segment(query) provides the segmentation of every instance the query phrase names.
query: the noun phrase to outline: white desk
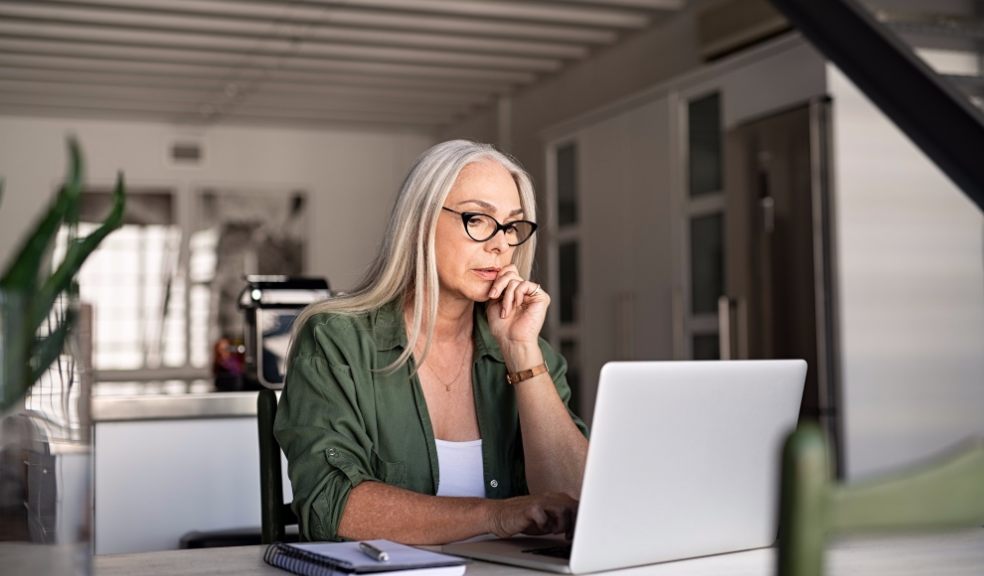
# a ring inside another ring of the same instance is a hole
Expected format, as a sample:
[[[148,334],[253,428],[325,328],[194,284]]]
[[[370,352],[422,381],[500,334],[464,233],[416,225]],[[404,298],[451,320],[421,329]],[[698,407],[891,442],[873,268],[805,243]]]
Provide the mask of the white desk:
[[[836,576],[924,576],[981,576],[984,572],[984,528],[970,531],[942,535],[855,539],[832,543],[827,554],[828,574]],[[95,560],[95,576],[197,576],[201,575],[282,576],[288,573],[266,565],[262,559],[264,546],[156,552],[133,554],[97,556]],[[774,575],[774,549],[765,549],[640,567],[608,573],[620,576],[769,576]],[[547,573],[483,562],[473,562],[467,569],[466,576],[542,576]]]

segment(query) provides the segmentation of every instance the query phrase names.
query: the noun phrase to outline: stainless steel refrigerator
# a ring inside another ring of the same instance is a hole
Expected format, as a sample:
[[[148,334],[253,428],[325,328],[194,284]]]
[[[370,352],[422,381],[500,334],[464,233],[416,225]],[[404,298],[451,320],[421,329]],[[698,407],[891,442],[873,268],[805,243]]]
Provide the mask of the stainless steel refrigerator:
[[[832,219],[829,117],[831,101],[818,99],[799,106],[748,121],[727,131],[725,155],[726,227],[724,244],[726,293],[718,302],[721,359],[804,358],[810,364],[800,417],[819,421],[836,447],[840,445],[836,327],[836,301],[831,230]]]

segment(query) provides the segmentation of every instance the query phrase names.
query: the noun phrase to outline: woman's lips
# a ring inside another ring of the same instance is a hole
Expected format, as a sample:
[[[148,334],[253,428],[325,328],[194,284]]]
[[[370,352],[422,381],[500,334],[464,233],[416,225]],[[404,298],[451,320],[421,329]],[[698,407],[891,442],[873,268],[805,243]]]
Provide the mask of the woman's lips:
[[[488,281],[494,281],[498,276],[499,272],[499,268],[483,268],[479,269],[473,269],[473,272],[477,275],[483,280]]]

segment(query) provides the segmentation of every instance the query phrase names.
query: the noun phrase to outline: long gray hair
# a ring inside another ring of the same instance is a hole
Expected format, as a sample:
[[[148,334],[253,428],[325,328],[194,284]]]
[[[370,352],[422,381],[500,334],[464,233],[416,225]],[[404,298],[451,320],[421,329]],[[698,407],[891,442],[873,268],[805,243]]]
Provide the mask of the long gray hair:
[[[469,164],[488,159],[499,163],[510,172],[517,186],[525,219],[535,221],[535,199],[530,177],[516,161],[489,145],[465,140],[452,140],[435,145],[422,154],[414,164],[402,186],[391,215],[380,251],[363,280],[351,293],[310,305],[294,321],[291,348],[299,330],[313,316],[320,313],[357,314],[375,309],[397,298],[412,303],[412,316],[406,349],[386,370],[395,370],[408,361],[420,338],[425,338],[421,362],[429,351],[438,309],[439,287],[435,247],[436,228],[441,209],[461,170]],[[529,278],[535,253],[535,237],[516,248],[512,259],[522,277]],[[424,325],[428,327],[426,334],[420,334]]]

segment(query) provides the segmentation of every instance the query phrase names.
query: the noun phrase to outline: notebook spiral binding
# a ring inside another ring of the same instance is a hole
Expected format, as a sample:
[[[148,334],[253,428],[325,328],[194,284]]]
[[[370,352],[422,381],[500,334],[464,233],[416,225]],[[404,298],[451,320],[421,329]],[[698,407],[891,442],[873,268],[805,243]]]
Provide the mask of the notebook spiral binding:
[[[263,559],[268,564],[302,576],[333,576],[351,571],[351,566],[343,562],[331,562],[324,557],[286,546],[279,543],[274,543],[267,547]]]

